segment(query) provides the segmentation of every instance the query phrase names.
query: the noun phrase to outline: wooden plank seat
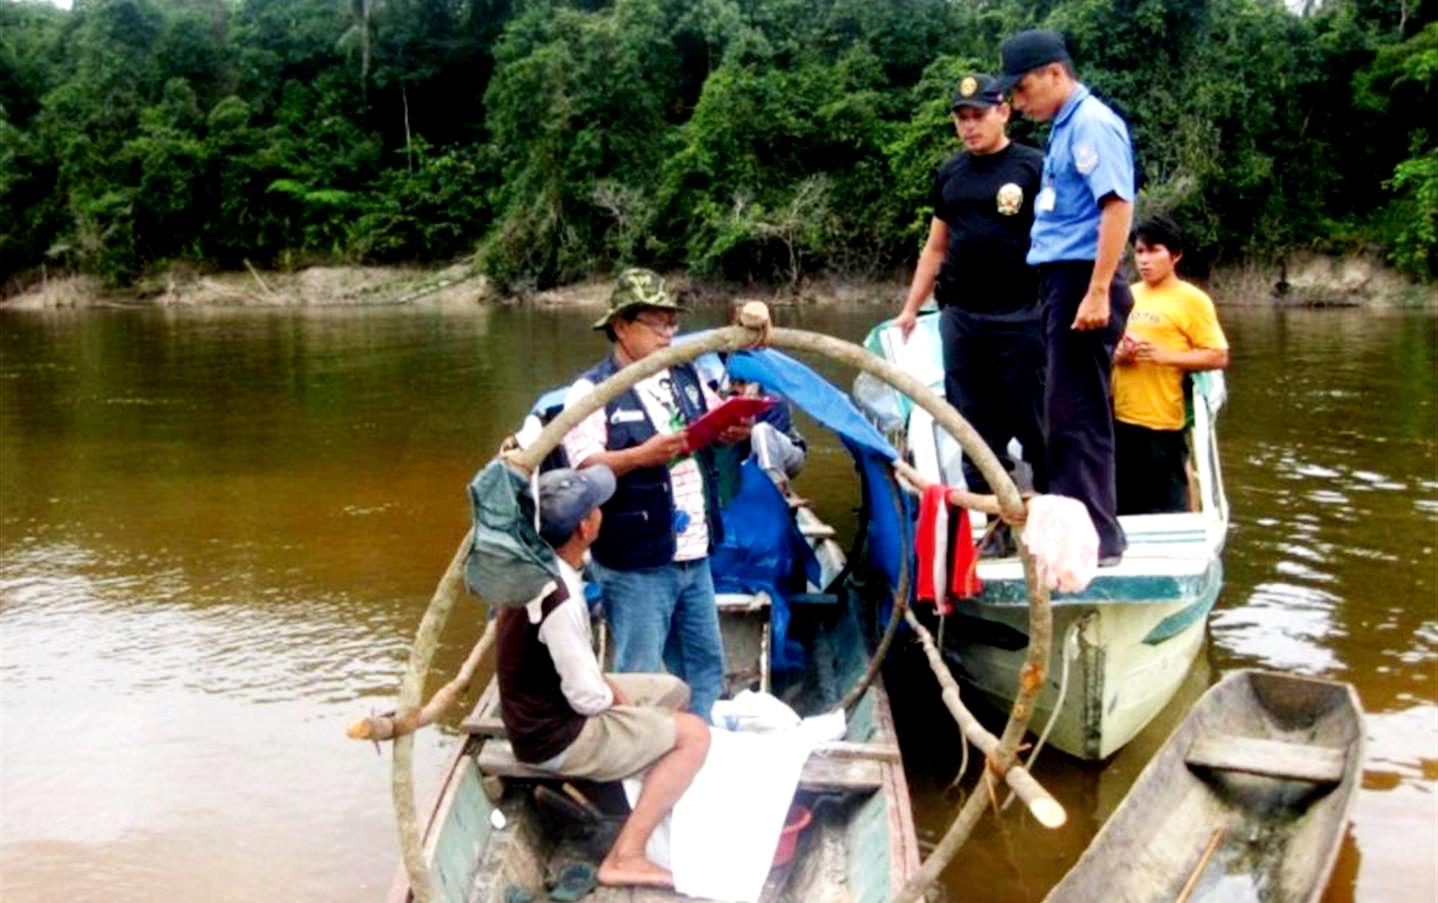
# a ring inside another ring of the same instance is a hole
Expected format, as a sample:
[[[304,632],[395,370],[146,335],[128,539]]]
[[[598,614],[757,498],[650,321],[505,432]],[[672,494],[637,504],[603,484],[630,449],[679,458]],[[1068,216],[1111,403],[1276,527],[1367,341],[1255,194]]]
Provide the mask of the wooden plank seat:
[[[740,613],[767,612],[773,602],[767,593],[761,591],[754,593],[717,593],[715,597],[715,605],[721,613]]]
[[[1345,749],[1278,740],[1219,733],[1209,733],[1195,738],[1189,748],[1185,762],[1190,766],[1323,784],[1336,784],[1342,780],[1346,763]]]
[[[898,744],[843,741],[831,741],[818,745],[811,754],[811,762],[816,759],[834,760],[853,759],[865,759],[894,764],[901,763],[901,755]],[[497,682],[491,682],[471,713],[462,723],[463,730],[471,734],[503,740],[507,736],[500,713]]]
[[[842,743],[822,744],[809,758],[802,770],[799,785],[801,789],[819,792],[874,792],[883,786],[883,769],[886,764],[897,762],[899,755],[897,747],[885,744]],[[482,775],[512,778],[564,780],[563,776],[517,761],[507,740],[493,738],[485,741],[478,753],[476,761]]]
[[[505,729],[501,718],[498,685],[498,680],[490,680],[470,714],[461,723],[461,729],[467,733],[492,737],[505,737]]]

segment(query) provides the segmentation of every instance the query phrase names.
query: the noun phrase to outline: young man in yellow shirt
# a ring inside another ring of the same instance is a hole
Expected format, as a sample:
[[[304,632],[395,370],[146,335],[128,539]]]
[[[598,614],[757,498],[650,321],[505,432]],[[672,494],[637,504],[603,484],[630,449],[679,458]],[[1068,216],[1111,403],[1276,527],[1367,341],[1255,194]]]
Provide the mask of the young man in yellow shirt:
[[[1187,511],[1187,449],[1184,377],[1187,372],[1227,368],[1229,360],[1228,344],[1208,294],[1176,276],[1176,266],[1183,255],[1183,238],[1176,224],[1165,215],[1148,218],[1137,227],[1134,252],[1141,279],[1131,287],[1134,305],[1114,358],[1115,451],[1119,514]]]

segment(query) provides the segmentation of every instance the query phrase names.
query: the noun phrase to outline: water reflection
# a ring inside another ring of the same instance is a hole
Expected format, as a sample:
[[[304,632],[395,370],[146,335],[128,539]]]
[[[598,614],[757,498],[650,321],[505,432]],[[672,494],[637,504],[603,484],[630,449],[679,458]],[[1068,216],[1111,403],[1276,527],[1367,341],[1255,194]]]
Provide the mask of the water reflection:
[[[1229,585],[1212,621],[1215,644],[1237,661],[1353,680],[1369,668],[1384,676],[1360,687],[1368,710],[1385,710],[1404,693],[1428,681],[1438,660],[1433,552],[1435,533],[1435,439],[1438,435],[1438,375],[1432,317],[1254,312],[1234,317],[1234,399],[1222,422],[1235,529],[1228,556]]]
[[[7,900],[374,899],[387,885],[395,856],[386,760],[342,736],[352,716],[389,705],[416,622],[468,521],[463,486],[536,396],[603,352],[585,311],[497,310],[179,311],[0,314],[0,799],[0,895]],[[1038,775],[1071,811],[1070,828],[1047,835],[1015,808],[980,831],[947,878],[949,900],[1038,900],[1076,857],[1190,703],[1223,670],[1251,665],[1354,680],[1369,712],[1370,763],[1353,833],[1328,900],[1432,900],[1434,813],[1438,634],[1433,557],[1438,521],[1438,334],[1432,316],[1223,310],[1234,349],[1230,405],[1219,425],[1234,522],[1210,645],[1169,710],[1104,768],[1045,752]],[[957,738],[931,729],[932,678],[923,671],[893,684],[902,722],[925,730],[905,748],[922,836],[931,844],[953,816]],[[846,453],[807,424],[815,444],[798,489],[847,535],[855,523],[852,465]],[[860,339],[879,310],[781,309],[780,321]],[[433,679],[452,674],[473,642],[479,611],[459,610],[436,660]],[[421,781],[433,781],[451,736],[430,732],[419,743]]]

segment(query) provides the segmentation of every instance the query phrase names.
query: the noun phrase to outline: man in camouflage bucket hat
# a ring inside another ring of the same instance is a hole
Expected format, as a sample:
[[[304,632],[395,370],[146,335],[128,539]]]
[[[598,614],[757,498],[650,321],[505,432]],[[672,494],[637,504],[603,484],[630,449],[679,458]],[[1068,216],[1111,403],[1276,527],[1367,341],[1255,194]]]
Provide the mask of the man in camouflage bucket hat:
[[[707,720],[723,686],[724,658],[708,556],[720,536],[717,476],[711,449],[687,450],[685,428],[720,401],[691,364],[681,364],[651,376],[588,417],[566,436],[562,444],[572,467],[608,466],[618,478],[615,494],[603,507],[604,524],[591,550],[593,574],[601,592],[613,642],[613,667],[617,672],[656,672],[664,670],[686,681],[692,689],[691,711]],[[683,311],[657,274],[645,269],[627,269],[620,274],[607,311],[593,326],[611,341],[611,352],[570,387],[564,405],[571,406],[619,369],[668,347],[678,328],[678,314]],[[733,427],[720,440],[732,442],[748,438],[749,427]]]
[[[631,321],[645,309],[674,311],[677,315],[686,309],[678,304],[667,290],[663,279],[652,271],[640,268],[629,268],[621,271],[609,301],[609,309],[594,325],[594,330],[605,330],[616,316],[622,316]]]

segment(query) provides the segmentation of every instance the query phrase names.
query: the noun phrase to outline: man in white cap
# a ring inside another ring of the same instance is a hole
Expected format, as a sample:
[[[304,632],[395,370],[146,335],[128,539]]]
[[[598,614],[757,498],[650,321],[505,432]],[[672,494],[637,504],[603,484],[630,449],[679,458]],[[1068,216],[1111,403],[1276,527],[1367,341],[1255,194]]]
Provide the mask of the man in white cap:
[[[539,489],[540,536],[555,549],[563,585],[552,586],[525,607],[505,609],[497,617],[498,674],[503,722],[517,758],[549,772],[599,781],[616,781],[646,771],[638,801],[596,874],[600,884],[672,887],[673,875],[644,856],[645,843],[662,817],[673,807],[705,760],[709,745],[709,727],[700,717],[681,711],[689,702],[689,687],[669,674],[604,674],[593,650],[589,615],[580,574],[588,549],[598,536],[603,515],[599,507],[615,493],[615,475],[604,465],[577,470],[560,468],[540,476]]]

